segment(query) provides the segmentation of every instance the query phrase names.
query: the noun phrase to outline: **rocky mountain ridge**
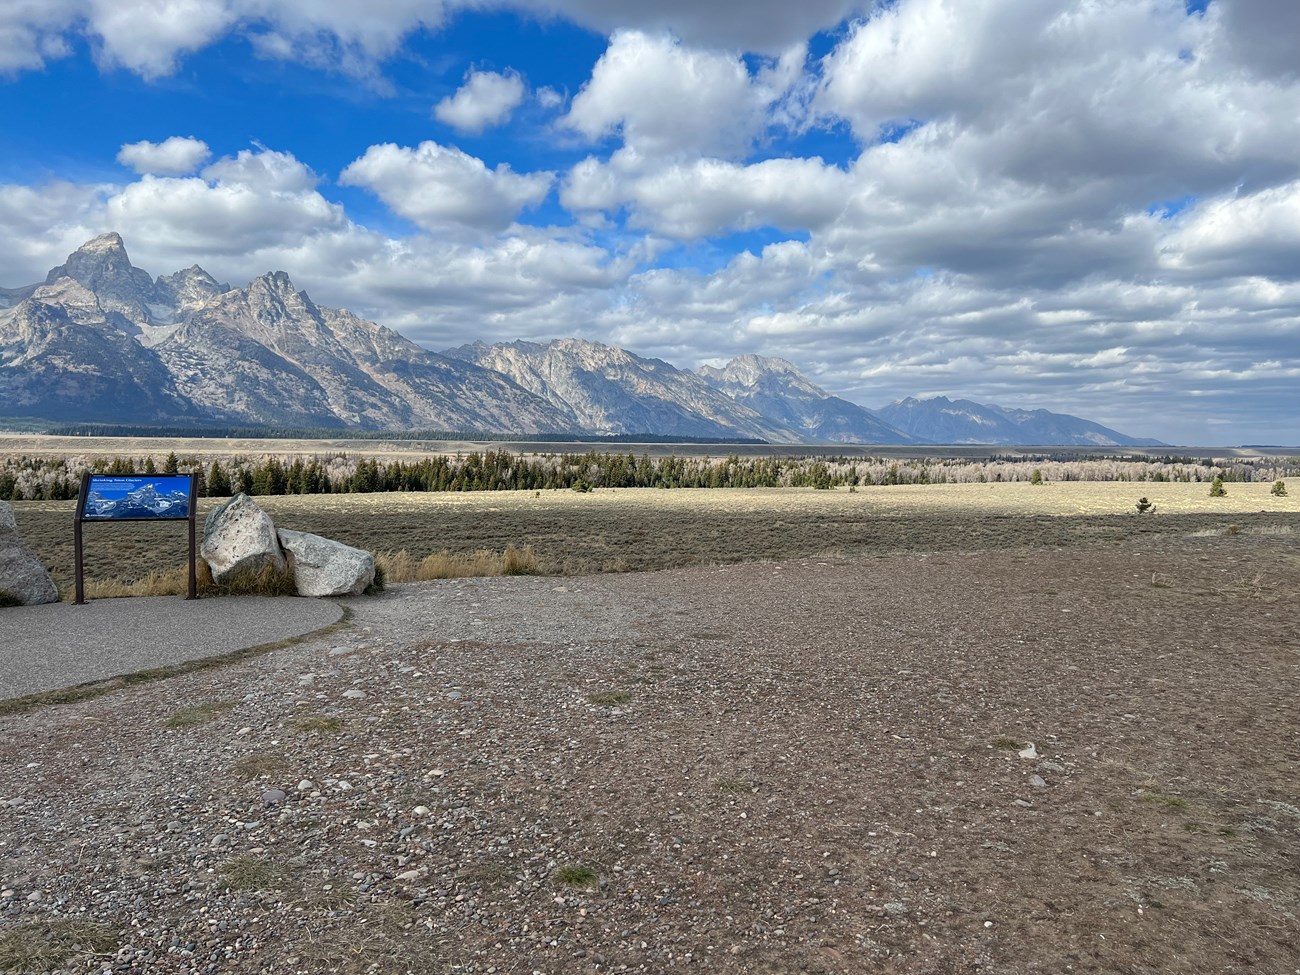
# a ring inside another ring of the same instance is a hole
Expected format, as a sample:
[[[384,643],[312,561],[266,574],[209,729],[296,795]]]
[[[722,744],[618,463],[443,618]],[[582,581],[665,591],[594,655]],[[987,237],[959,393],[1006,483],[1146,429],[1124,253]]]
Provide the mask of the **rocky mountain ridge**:
[[[669,436],[714,438],[733,436],[797,443],[801,438],[797,430],[728,397],[694,373],[678,369],[662,360],[643,358],[620,348],[572,338],[542,344],[519,341],[488,346],[480,342],[449,350],[445,354],[497,371],[570,414],[575,428],[606,435],[648,432]]]
[[[39,284],[0,290],[0,416],[56,421],[178,426],[207,424],[380,430],[421,429],[493,433],[636,434],[690,438],[889,444],[945,442],[1072,444],[1147,443],[1075,417],[941,400],[906,400],[876,412],[827,393],[785,360],[751,355],[693,372],[610,345],[578,339],[467,345],[438,354],[346,310],[318,306],[281,271],[265,273],[239,289],[218,281],[197,265],[157,278],[132,265],[121,237],[109,232],[82,245]]]
[[[177,424],[213,422],[371,429],[420,428],[532,433],[569,430],[568,417],[499,374],[440,356],[383,327],[343,311],[317,306],[281,272],[265,273],[241,290],[219,283],[198,266],[155,279],[131,264],[120,235],[107,233],[80,247],[40,285],[6,291],[0,313],[0,399],[5,414],[54,420]]]

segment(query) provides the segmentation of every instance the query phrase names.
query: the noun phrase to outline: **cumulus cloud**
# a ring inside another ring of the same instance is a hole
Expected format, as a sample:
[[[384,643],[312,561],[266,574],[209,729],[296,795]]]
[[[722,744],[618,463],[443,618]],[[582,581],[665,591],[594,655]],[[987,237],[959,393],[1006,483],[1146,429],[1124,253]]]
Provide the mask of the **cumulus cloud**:
[[[1209,276],[1268,278],[1275,282],[1300,282],[1300,180],[1252,194],[1236,195],[1207,201],[1187,212],[1160,246],[1162,262],[1169,270],[1183,272],[1202,282]]]
[[[465,82],[453,95],[443,99],[435,106],[433,115],[439,120],[464,133],[479,133],[490,127],[504,123],[513,111],[523,100],[526,86],[516,72],[501,73],[473,70],[468,74]]]
[[[1259,75],[1290,79],[1300,76],[1300,60],[1296,55],[1296,39],[1300,37],[1300,6],[1287,0],[1231,0],[1212,4],[1207,11],[1207,17],[1219,27],[1215,51],[1244,70]]]
[[[658,156],[685,153],[726,157],[744,154],[765,125],[765,110],[773,95],[765,88],[754,83],[744,62],[734,54],[688,48],[668,34],[648,34],[637,31],[616,31],[588,81],[573,100],[561,123],[594,141],[617,132],[630,150],[642,155]]]
[[[140,174],[169,175],[185,175],[193,172],[212,154],[206,142],[192,137],[172,136],[160,143],[155,143],[144,140],[134,143],[124,144],[117,155],[118,162],[133,169]]]
[[[350,164],[340,176],[341,184],[369,188],[394,212],[431,231],[462,227],[485,232],[504,231],[524,208],[538,205],[548,195],[555,176],[549,172],[519,174],[503,163],[490,170],[481,160],[457,149],[426,140],[414,149],[390,144],[371,146],[364,155]]]
[[[0,7],[0,76],[39,68],[49,61],[65,56],[71,51],[64,35],[82,8],[82,0],[9,0]]]
[[[359,74],[373,73],[377,62],[392,55],[411,31],[442,26],[446,7],[437,0],[368,0],[364,5],[345,0],[39,0],[8,0],[0,9],[0,72],[35,68],[68,52],[67,39],[80,33],[89,38],[103,64],[124,67],[149,79],[172,74],[184,55],[202,49],[234,31],[243,32],[264,56],[299,60]]]
[[[630,224],[667,236],[688,239],[762,227],[796,230],[823,228],[842,212],[851,183],[846,172],[826,164],[820,159],[770,159],[747,165],[713,159],[645,166],[635,154],[620,152],[607,164],[590,156],[571,170],[561,191],[561,202],[571,210],[610,210],[625,206],[631,211]]]
[[[7,0],[0,8],[0,72],[32,69],[67,53],[67,37],[83,32],[98,46],[103,60],[152,78],[171,73],[184,55],[207,46],[233,30],[243,32],[264,56],[304,61],[360,74],[373,73],[377,62],[394,54],[412,31],[439,28],[450,14],[462,9],[501,8],[537,15],[562,17],[606,34],[628,27],[654,32],[668,31],[694,45],[777,54],[869,5],[855,0],[806,0],[795,5],[784,0],[718,0],[706,4],[693,0],[664,0],[655,4],[617,0],[370,0],[364,4],[346,0]]]
[[[101,58],[111,64],[120,64],[148,78],[170,74],[174,71],[179,56],[206,46],[224,34],[236,21],[238,16],[231,4],[209,0],[90,0],[87,18],[98,44]]]

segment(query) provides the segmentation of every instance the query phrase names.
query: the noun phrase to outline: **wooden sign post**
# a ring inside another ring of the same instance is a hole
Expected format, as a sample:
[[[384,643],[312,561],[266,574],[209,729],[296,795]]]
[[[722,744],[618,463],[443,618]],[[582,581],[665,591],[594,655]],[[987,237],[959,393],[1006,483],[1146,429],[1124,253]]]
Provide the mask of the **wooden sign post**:
[[[197,479],[192,475],[105,475],[86,472],[83,476],[79,498],[74,519],[75,605],[84,605],[83,549],[82,522],[125,522],[171,520],[187,520],[189,548],[187,599],[197,599],[197,560],[196,537]]]

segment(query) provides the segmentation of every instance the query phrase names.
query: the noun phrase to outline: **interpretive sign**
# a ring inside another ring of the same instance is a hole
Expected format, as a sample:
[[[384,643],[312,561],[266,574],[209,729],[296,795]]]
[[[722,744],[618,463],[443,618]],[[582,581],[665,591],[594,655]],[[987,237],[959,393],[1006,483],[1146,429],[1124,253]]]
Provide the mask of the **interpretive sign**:
[[[194,478],[190,475],[112,476],[91,474],[80,502],[82,521],[117,520],[188,519]]]
[[[75,604],[84,604],[82,522],[119,522],[177,520],[187,521],[189,528],[189,571],[187,600],[197,597],[196,558],[196,479],[190,474],[125,476],[94,474],[87,471],[83,476],[74,522],[75,588]]]

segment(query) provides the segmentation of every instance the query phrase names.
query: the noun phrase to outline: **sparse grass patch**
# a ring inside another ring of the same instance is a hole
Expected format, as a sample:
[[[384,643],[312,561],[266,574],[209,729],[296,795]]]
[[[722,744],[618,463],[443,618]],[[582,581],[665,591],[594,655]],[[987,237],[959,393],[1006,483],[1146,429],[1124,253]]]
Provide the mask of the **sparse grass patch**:
[[[1171,809],[1188,810],[1193,805],[1184,797],[1151,791],[1142,791],[1137,798],[1140,802],[1157,805]]]
[[[731,778],[725,777],[717,779],[713,783],[713,787],[716,791],[724,793],[746,793],[752,791],[753,787],[751,782],[738,778]]]
[[[115,929],[98,922],[74,920],[50,920],[45,922],[16,925],[0,934],[0,973],[24,973],[46,971],[59,967],[79,954],[106,955],[117,946],[118,938]]]
[[[5,591],[0,591],[0,608],[11,607],[15,607],[23,605],[22,601]]]
[[[287,867],[265,859],[249,856],[235,858],[225,863],[220,869],[220,873],[228,888],[239,891],[251,891],[281,889],[289,879],[290,873]]]
[[[167,718],[163,726],[170,729],[181,729],[193,727],[207,723],[232,709],[236,703],[232,701],[212,701],[180,708]]]
[[[327,734],[336,734],[344,728],[344,721],[338,717],[322,715],[311,715],[295,719],[289,724],[293,730],[304,733]]]
[[[1005,736],[1001,736],[991,741],[991,746],[996,749],[1003,750],[1013,750],[1018,751],[1023,747],[1022,743],[1014,739]]]
[[[237,759],[231,766],[231,770],[240,780],[251,781],[260,778],[284,774],[291,766],[285,757],[276,753],[264,752],[252,752]]]
[[[607,706],[613,706],[631,702],[633,695],[628,691],[602,691],[589,693],[586,698],[587,702],[594,705]]]
[[[557,868],[552,874],[552,879],[557,885],[576,889],[595,890],[599,888],[599,874],[590,866],[579,864],[570,864]]]

